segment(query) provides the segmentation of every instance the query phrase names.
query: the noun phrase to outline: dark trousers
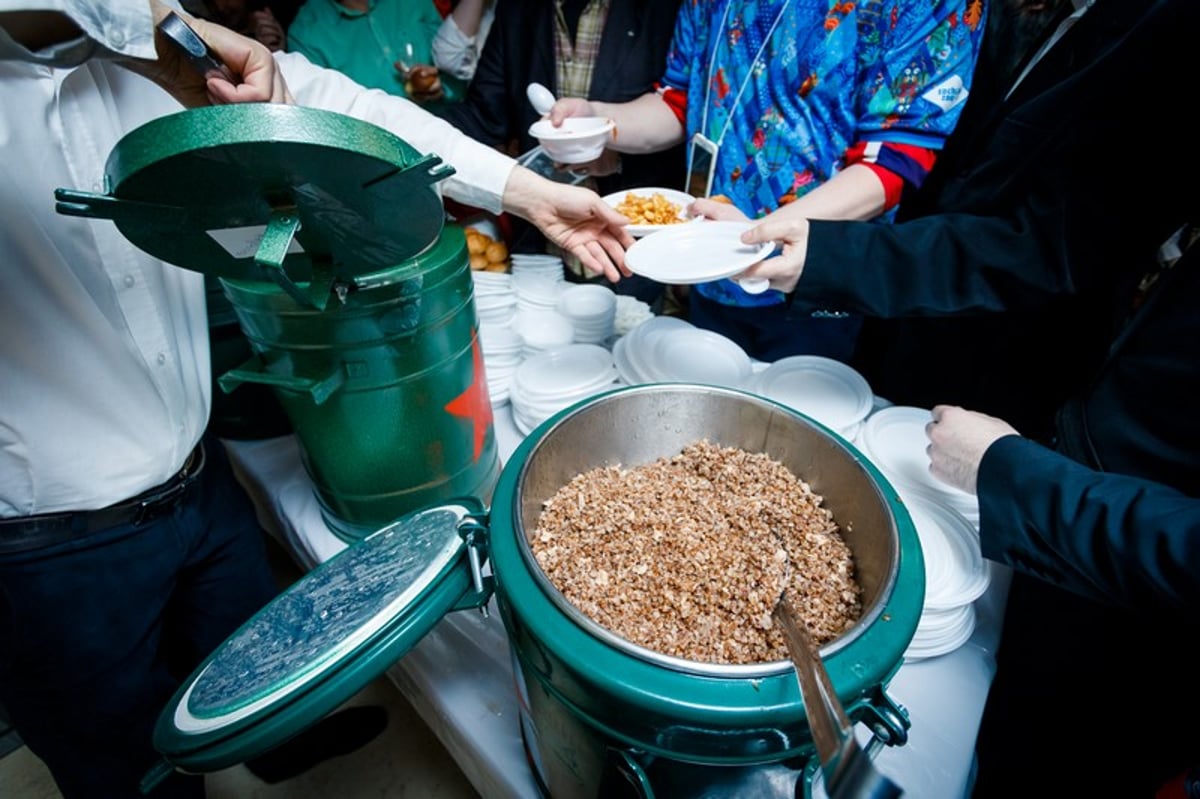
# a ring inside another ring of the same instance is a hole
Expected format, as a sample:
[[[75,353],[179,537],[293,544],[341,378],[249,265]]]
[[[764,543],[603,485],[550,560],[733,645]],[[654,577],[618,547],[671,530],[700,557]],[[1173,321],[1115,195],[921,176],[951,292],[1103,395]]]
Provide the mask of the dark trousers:
[[[862,320],[859,316],[814,317],[809,313],[791,309],[783,303],[762,307],[741,307],[724,305],[713,301],[693,290],[688,293],[688,319],[698,327],[726,336],[744,349],[751,358],[768,362],[795,355],[818,355],[847,363],[853,355]]]
[[[208,462],[186,497],[168,514],[142,526],[124,525],[39,550],[0,557],[0,699],[25,743],[46,763],[64,797],[140,797],[138,782],[157,759],[151,736],[157,717],[182,680],[213,649],[278,592],[266,559],[263,536],[248,497],[234,478],[220,442],[208,440]],[[151,795],[155,797],[203,796],[203,778],[175,775]]]
[[[982,719],[977,747],[979,769],[973,799],[1028,797],[1119,797],[1123,799],[1153,799],[1158,788],[1189,767],[1200,764],[1200,699],[1196,687],[1199,672],[1193,652],[1198,635],[1196,621],[1134,614],[1082,598],[1024,574],[1013,575],[994,679]]]

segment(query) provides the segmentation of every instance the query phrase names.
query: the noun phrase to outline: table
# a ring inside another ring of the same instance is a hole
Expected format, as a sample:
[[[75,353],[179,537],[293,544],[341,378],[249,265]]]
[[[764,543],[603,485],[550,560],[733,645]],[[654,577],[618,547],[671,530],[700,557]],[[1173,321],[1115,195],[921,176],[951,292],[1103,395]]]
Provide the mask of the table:
[[[511,658],[507,638],[493,598],[488,618],[476,610],[448,614],[419,644],[386,672],[442,743],[476,789],[485,799],[533,799],[540,796],[522,746]],[[995,657],[1011,572],[1005,567],[991,562],[992,580],[987,592],[977,602],[977,626],[967,643],[950,654],[902,664],[886,692],[908,710],[912,726],[905,746],[883,748],[876,759],[877,768],[903,788],[907,796],[923,799],[960,799],[969,795],[973,779],[974,745],[986,697],[995,671]],[[225,441],[236,469],[254,499],[262,525],[282,542],[303,567],[312,569],[346,547],[325,525],[310,481],[302,465],[298,442],[291,436],[255,441]],[[502,460],[509,458],[521,439],[506,405],[495,410],[496,435]],[[859,724],[859,738],[865,742],[869,733]]]

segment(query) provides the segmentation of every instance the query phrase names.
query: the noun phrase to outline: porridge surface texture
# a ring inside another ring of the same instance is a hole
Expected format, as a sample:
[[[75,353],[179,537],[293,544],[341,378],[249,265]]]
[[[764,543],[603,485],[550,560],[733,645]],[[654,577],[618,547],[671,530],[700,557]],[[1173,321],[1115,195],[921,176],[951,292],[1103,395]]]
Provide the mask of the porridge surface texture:
[[[603,466],[577,475],[545,503],[530,544],[537,561],[553,585],[587,617],[629,641],[656,652],[692,661],[729,664],[771,662],[788,658],[784,639],[772,621],[772,611],[784,590],[818,646],[835,638],[861,616],[861,589],[856,579],[852,557],[835,520],[808,485],[771,457],[700,440],[678,454],[638,467]]]

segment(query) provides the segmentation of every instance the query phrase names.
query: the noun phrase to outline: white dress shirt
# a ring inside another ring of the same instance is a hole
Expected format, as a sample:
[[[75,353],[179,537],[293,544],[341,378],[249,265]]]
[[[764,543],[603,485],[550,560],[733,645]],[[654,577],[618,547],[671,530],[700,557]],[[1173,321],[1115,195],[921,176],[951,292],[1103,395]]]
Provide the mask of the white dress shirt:
[[[447,16],[439,27],[431,43],[431,52],[433,63],[438,69],[468,82],[473,78],[482,51],[495,16],[495,2],[486,3],[476,35],[468,36],[459,28],[452,14]]]
[[[208,334],[203,276],[153,259],[129,243],[111,222],[57,215],[53,191],[60,186],[101,193],[105,161],[124,133],[159,116],[181,110],[177,102],[151,82],[103,58],[92,57],[78,66],[62,66],[100,53],[91,38],[110,51],[139,56],[152,52],[153,33],[147,0],[109,0],[11,3],[0,0],[0,10],[54,9],[68,14],[90,37],[33,54],[19,47],[0,29],[0,259],[0,517],[105,507],[163,482],[180,468],[206,427],[211,402]],[[364,90],[337,73],[316,67],[296,53],[277,55],[298,104],[338,111],[384,126],[422,152],[435,151],[458,172],[440,185],[447,194],[475,206],[499,211],[500,197],[514,163],[400,97]]]

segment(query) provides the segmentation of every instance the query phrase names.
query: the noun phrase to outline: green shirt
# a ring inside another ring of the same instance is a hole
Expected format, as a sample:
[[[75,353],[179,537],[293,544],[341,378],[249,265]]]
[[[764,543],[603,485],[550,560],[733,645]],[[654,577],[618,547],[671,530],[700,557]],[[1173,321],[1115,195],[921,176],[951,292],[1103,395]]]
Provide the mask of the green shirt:
[[[348,9],[335,0],[308,0],[300,8],[288,30],[288,49],[302,54],[316,64],[338,70],[364,87],[381,89],[393,94],[407,96],[402,75],[394,64],[405,57],[405,44],[412,44],[412,64],[432,64],[431,42],[443,20],[432,0],[372,0],[366,13]],[[452,86],[453,77],[442,74],[441,78],[447,99],[461,98],[461,85]]]

